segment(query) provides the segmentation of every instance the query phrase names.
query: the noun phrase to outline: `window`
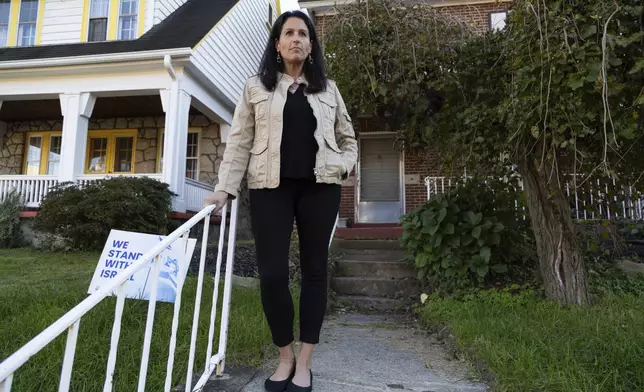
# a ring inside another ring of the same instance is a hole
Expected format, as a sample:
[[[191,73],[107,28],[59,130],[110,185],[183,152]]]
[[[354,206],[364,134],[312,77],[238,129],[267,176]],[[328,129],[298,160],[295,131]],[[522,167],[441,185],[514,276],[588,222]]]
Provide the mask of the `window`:
[[[9,29],[9,24],[11,5],[11,0],[0,0],[0,47],[4,47],[8,45]]]
[[[58,175],[60,166],[62,140],[62,136],[60,132],[43,132],[41,133],[31,133],[27,134],[27,144],[26,148],[24,168],[23,172],[27,175]]]
[[[502,30],[505,28],[506,24],[507,12],[503,11],[505,12],[492,12],[489,17],[490,19],[490,29],[495,31]]]
[[[268,21],[270,26],[272,27],[273,23],[273,9],[271,4],[269,4],[269,10]]]
[[[87,156],[85,172],[89,174],[134,173],[134,161],[136,141],[136,130],[126,130],[128,131],[108,132],[102,132],[90,131],[88,137]]]
[[[186,177],[197,181],[198,169],[198,164],[199,156],[198,149],[199,133],[195,132],[190,132],[188,135],[187,147],[186,160]]]
[[[18,29],[18,46],[31,46],[36,44],[36,37],[38,17],[39,1],[37,0],[21,0],[20,7]]]
[[[143,17],[144,1],[136,0],[90,0],[85,2],[84,17],[81,40],[90,42],[95,41],[120,40],[130,40],[137,39],[143,32]]]
[[[88,42],[103,41],[107,40],[108,21],[110,0],[92,0],[91,3],[89,16],[88,37]]]
[[[197,181],[199,174],[199,147],[200,131],[195,129],[191,129],[188,134],[186,156],[186,177]],[[164,137],[164,133],[162,130],[160,137],[158,159],[158,172],[162,172],[163,170]]]
[[[118,38],[123,40],[137,39],[138,0],[120,0],[118,28]]]

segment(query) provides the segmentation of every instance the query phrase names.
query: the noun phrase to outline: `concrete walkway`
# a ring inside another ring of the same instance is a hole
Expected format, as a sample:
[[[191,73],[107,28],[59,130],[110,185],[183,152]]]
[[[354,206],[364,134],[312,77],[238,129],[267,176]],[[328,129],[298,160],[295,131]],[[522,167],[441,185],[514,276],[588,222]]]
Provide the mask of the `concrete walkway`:
[[[488,390],[484,384],[472,380],[468,365],[463,362],[451,359],[445,347],[422,330],[418,329],[401,316],[390,316],[347,314],[333,314],[325,323],[320,343],[314,354],[314,392],[364,392],[387,391],[446,392],[483,392]],[[262,392],[265,378],[269,376],[277,363],[272,360],[264,368],[256,373],[251,380],[241,391],[245,392]]]

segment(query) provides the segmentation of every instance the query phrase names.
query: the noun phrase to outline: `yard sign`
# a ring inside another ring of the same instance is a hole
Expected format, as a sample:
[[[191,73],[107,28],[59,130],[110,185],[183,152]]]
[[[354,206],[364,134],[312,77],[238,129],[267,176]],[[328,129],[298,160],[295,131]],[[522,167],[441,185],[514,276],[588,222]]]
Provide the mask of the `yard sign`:
[[[106,242],[88,290],[89,294],[99,290],[103,284],[107,283],[120,272],[132,264],[166,237],[157,235],[116,230],[112,230]],[[166,248],[160,255],[161,262],[157,296],[157,301],[174,303],[178,284],[182,283],[186,276],[189,264],[196,245],[196,239],[188,239],[187,251],[183,253],[182,241],[178,241]],[[137,271],[125,284],[126,298],[149,300],[150,296],[150,279],[153,268],[153,258],[147,266]],[[113,297],[117,294],[116,290],[112,292]]]

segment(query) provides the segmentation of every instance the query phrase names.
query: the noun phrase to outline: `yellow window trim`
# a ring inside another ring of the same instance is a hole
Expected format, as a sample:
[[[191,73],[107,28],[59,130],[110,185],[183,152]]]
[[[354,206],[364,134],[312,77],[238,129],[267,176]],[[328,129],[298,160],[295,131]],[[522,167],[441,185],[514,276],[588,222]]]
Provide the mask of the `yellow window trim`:
[[[27,132],[25,136],[25,143],[23,156],[22,171],[23,174],[26,174],[27,170],[27,166],[28,152],[30,143],[29,142],[31,137],[41,137],[42,139],[40,159],[39,175],[45,175],[47,171],[48,162],[49,162],[48,156],[50,147],[51,137],[54,136],[62,136],[62,131],[44,131],[40,132]]]
[[[85,161],[83,171],[84,173],[89,175],[94,174],[129,174],[136,173],[136,151],[138,135],[138,129],[117,129],[113,130],[88,130],[88,137],[86,147]],[[90,145],[91,138],[107,138],[106,155],[106,168],[113,168],[114,160],[114,139],[121,136],[129,136],[133,137],[133,143],[132,150],[133,148],[132,161],[132,171],[128,172],[121,172],[113,173],[108,170],[104,173],[97,173],[89,172],[88,169],[90,158]]]
[[[281,0],[276,0],[277,10],[278,14],[278,18],[281,14]]]
[[[110,4],[108,13],[108,17],[107,40],[117,40],[118,29],[119,9],[120,0],[110,0]],[[82,18],[81,37],[81,42],[88,42],[89,13],[91,0],[86,0],[84,3]],[[139,0],[138,23],[137,21],[138,29],[138,34],[137,38],[143,35],[145,26],[145,8],[146,0]]]
[[[165,130],[165,127],[159,128],[157,144],[157,151],[156,170],[157,174],[161,172],[161,166],[160,168],[162,154],[163,152],[161,148]],[[197,164],[197,178],[200,173],[200,166],[201,146],[201,138],[202,128],[198,127],[188,127],[188,133],[198,133],[199,135],[198,139],[197,152],[198,163]]]
[[[17,46],[18,29],[21,0],[11,0],[10,10],[8,38],[7,47],[13,47]],[[35,44],[39,45],[41,41],[44,12],[45,0],[39,0]]]

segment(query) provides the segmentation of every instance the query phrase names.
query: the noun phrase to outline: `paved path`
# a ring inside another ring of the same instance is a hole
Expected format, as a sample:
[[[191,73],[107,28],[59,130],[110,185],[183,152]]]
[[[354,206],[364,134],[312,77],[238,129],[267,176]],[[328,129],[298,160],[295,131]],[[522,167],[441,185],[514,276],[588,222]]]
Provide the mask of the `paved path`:
[[[391,391],[440,392],[484,392],[488,390],[484,384],[472,380],[468,365],[458,360],[450,360],[448,353],[444,346],[400,316],[385,316],[350,314],[333,314],[325,323],[320,343],[314,353],[314,392],[368,392]],[[276,364],[273,360],[257,373],[241,392],[262,392],[264,379],[270,375]]]

